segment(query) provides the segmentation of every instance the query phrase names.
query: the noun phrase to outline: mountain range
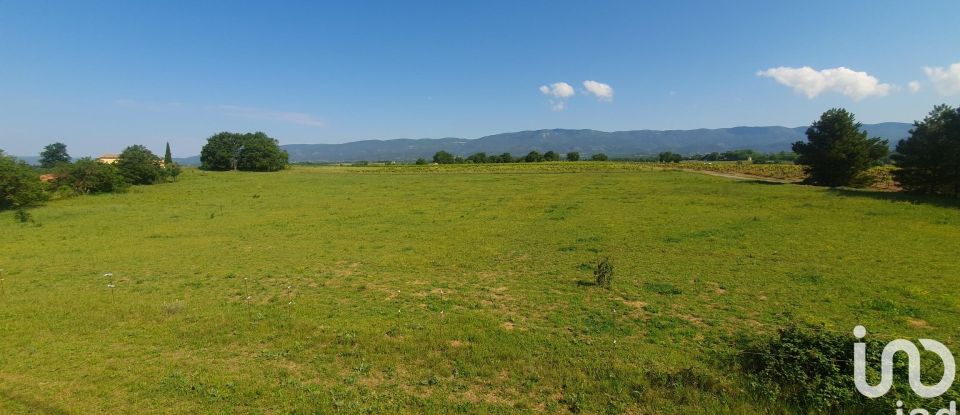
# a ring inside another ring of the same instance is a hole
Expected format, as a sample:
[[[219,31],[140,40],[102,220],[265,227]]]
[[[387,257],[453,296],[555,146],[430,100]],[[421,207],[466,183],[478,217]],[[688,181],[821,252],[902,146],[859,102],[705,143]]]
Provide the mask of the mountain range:
[[[577,151],[586,156],[597,153],[604,153],[612,157],[648,156],[667,151],[688,155],[742,149],[751,149],[761,152],[789,151],[793,142],[804,140],[807,127],[762,126],[684,130],[638,130],[607,132],[595,130],[551,129],[503,133],[472,139],[459,138],[366,140],[337,144],[289,144],[280,146],[289,153],[291,162],[403,161],[411,161],[420,158],[431,159],[434,153],[441,150],[463,156],[478,152],[497,155],[508,151],[515,156],[524,155],[531,151],[545,152],[551,150],[561,153]],[[871,137],[877,136],[887,139],[892,149],[899,140],[907,137],[912,124],[906,123],[889,122],[862,125]],[[199,156],[174,159],[179,163],[187,165],[200,165]],[[33,162],[37,157],[22,157]]]
[[[761,152],[789,151],[793,142],[805,139],[806,127],[766,126],[684,130],[639,130],[608,132],[593,130],[552,129],[503,133],[472,139],[455,138],[421,139],[366,140],[339,144],[289,144],[281,147],[289,153],[291,162],[310,162],[375,161],[381,160],[410,161],[421,157],[429,160],[435,152],[442,150],[463,156],[478,152],[493,154],[509,152],[516,156],[532,151],[545,152],[551,150],[561,153],[577,150],[585,155],[604,153],[612,157],[623,157],[653,155],[666,151],[689,155],[749,148]],[[912,124],[889,122],[862,126],[871,137],[878,136],[889,140],[892,149],[899,140],[907,137]]]

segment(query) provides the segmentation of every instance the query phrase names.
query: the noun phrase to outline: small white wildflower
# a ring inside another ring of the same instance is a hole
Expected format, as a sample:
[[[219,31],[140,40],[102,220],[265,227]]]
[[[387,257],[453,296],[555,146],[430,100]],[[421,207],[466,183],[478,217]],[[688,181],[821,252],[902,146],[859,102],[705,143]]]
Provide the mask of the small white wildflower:
[[[113,275],[113,273],[104,273],[103,276],[106,277],[112,277]]]
[[[110,288],[115,288],[115,285],[111,283],[112,284],[107,284],[107,287]]]

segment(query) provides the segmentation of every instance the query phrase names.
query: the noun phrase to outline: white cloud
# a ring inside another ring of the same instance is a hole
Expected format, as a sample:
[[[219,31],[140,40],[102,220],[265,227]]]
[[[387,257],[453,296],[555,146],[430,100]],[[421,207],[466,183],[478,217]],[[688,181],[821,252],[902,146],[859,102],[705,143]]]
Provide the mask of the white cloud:
[[[938,67],[925,67],[924,71],[931,82],[935,90],[942,96],[950,96],[960,94],[960,62],[951,64],[948,68]]]
[[[599,100],[606,101],[612,101],[614,93],[613,89],[610,85],[591,80],[587,80],[582,82],[586,94],[590,94],[596,96]]]
[[[549,100],[551,107],[554,111],[560,111],[565,110],[566,100],[576,94],[572,86],[564,82],[558,82],[550,85],[544,85],[539,87],[540,92],[550,98]]]
[[[838,92],[856,101],[871,96],[885,96],[894,88],[891,84],[880,83],[878,79],[865,72],[856,71],[843,67],[818,70],[806,66],[801,68],[783,67],[772,68],[765,71],[758,71],[757,76],[772,78],[783,85],[793,88],[795,92],[805,95],[810,99],[815,98],[824,92]]]
[[[279,121],[293,124],[316,127],[322,127],[326,124],[321,120],[309,114],[297,112],[291,112],[275,111],[257,108],[229,105],[220,105],[210,108],[225,115],[240,117]]]
[[[922,87],[920,82],[915,80],[914,81],[910,81],[908,84],[908,89],[909,89],[911,93],[916,93],[920,91]]]

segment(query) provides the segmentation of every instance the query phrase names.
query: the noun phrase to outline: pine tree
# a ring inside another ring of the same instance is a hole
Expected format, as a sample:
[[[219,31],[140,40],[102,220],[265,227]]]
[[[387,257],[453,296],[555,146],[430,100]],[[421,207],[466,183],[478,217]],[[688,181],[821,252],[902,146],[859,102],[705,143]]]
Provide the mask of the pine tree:
[[[922,122],[915,122],[909,138],[900,141],[896,148],[896,152],[892,157],[899,168],[893,172],[895,180],[908,192],[927,194],[936,194],[960,197],[960,108],[955,109],[945,104],[936,106]]]
[[[807,142],[799,141],[793,144],[793,151],[798,154],[797,163],[803,165],[809,175],[808,182],[815,185],[832,186],[865,185],[868,179],[863,173],[886,156],[889,151],[887,141],[879,138],[868,138],[866,132],[861,130],[862,125],[856,121],[853,114],[841,108],[835,108],[827,111],[806,130]]]

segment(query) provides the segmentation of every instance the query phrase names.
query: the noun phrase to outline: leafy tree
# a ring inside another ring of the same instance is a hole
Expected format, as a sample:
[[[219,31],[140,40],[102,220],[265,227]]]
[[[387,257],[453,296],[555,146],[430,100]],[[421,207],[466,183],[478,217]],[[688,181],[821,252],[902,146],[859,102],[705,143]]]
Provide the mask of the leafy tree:
[[[682,160],[682,156],[679,154],[667,151],[669,152],[661,152],[658,156],[658,160],[662,163],[678,163]]]
[[[271,138],[262,132],[248,133],[242,134],[238,133],[222,132],[208,138],[208,142],[201,151],[201,169],[223,171],[230,170],[275,171],[285,168],[290,160],[288,154],[280,148],[277,140]]]
[[[604,153],[596,153],[591,156],[591,160],[596,161],[605,161],[609,160],[609,157]]]
[[[70,162],[71,158],[67,152],[67,148],[65,144],[58,142],[45,146],[43,151],[40,154],[40,161],[41,167],[49,169],[61,164]]]
[[[63,166],[58,174],[54,183],[58,186],[66,186],[78,194],[90,194],[116,192],[124,191],[128,185],[124,177],[116,166],[98,162],[88,157],[79,159],[75,163]]]
[[[566,153],[566,159],[569,161],[579,161],[580,159],[580,153],[575,151],[571,152]]]
[[[423,158],[418,158],[415,163],[417,165],[425,165],[427,164],[427,160]]]
[[[252,137],[248,137],[246,142],[240,152],[237,164],[237,169],[243,171],[258,171],[263,172],[278,171],[284,169],[288,163],[288,153],[281,149],[276,140],[272,139],[261,133],[257,133]]]
[[[489,162],[487,155],[483,152],[479,152],[473,154],[469,156],[466,160],[473,163],[485,163]]]
[[[893,172],[894,178],[906,191],[915,193],[949,195],[960,198],[960,107],[955,109],[945,104],[936,106],[922,122],[915,122],[909,138],[898,143],[892,158],[900,168]]]
[[[853,114],[843,109],[835,108],[827,111],[806,130],[807,142],[799,141],[793,144],[793,151],[798,154],[797,163],[803,165],[809,176],[808,183],[825,186],[864,185],[870,179],[862,173],[885,157],[889,151],[886,140],[878,138],[867,138],[867,133],[861,130],[862,125],[856,121]]]
[[[29,217],[24,209],[37,205],[47,199],[37,172],[26,163],[5,155],[0,150],[0,210],[15,209],[19,212],[18,216],[26,221]]]
[[[177,180],[179,176],[182,172],[182,167],[178,163],[172,162],[168,164],[165,164],[164,169],[167,176],[170,180],[175,181]]]
[[[498,156],[498,161],[501,163],[511,163],[515,162],[515,160],[511,153],[507,152],[505,152]]]
[[[543,157],[539,152],[535,151],[530,151],[524,158],[525,163],[526,162],[539,162],[543,161]]]
[[[119,155],[116,166],[127,183],[138,185],[145,185],[154,184],[162,180],[165,176],[164,170],[160,165],[160,158],[144,146],[140,145],[133,145],[128,147]]]
[[[171,151],[170,146],[168,141],[166,144],[164,159],[164,163],[165,165],[169,165],[173,164],[172,154]]]
[[[433,157],[433,162],[439,164],[453,164],[455,161],[454,155],[442,150],[435,153]]]
[[[559,153],[557,153],[551,150],[544,153],[543,158],[544,161],[559,161],[560,157]]]

